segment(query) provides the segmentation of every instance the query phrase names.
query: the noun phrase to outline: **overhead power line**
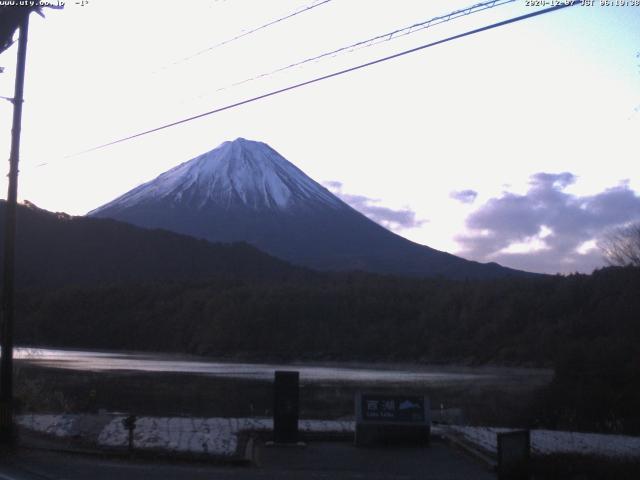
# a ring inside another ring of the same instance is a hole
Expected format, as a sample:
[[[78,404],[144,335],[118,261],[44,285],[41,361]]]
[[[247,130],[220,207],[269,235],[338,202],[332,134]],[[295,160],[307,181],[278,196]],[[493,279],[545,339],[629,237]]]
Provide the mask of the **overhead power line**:
[[[259,26],[243,32],[232,37],[226,40],[222,41],[188,56],[175,61],[168,66],[174,66],[192,59],[242,38],[281,22],[298,15],[330,2],[331,0],[317,0],[282,17],[277,18]]]
[[[562,4],[515,17],[494,23],[435,41],[394,54],[352,67],[305,81],[237,102],[157,127],[87,149],[65,157],[69,158],[74,157],[121,143],[172,127],[260,100],[315,83],[359,70],[435,46],[500,27],[577,5],[580,3],[572,1]],[[46,165],[46,162],[38,166]]]
[[[405,27],[388,32],[333,50],[289,64],[271,71],[254,76],[228,85],[217,89],[215,92],[221,91],[273,75],[302,65],[329,57],[334,57],[344,53],[369,47],[409,35],[455,19],[505,4],[514,2],[517,0],[491,0],[480,3],[442,15],[437,16],[421,22]]]

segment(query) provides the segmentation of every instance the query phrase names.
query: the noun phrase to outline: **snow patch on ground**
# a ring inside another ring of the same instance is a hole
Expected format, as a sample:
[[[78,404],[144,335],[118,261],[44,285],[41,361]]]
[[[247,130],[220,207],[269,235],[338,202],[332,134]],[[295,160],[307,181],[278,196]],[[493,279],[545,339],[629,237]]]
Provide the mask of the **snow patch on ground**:
[[[532,452],[543,455],[550,454],[572,454],[595,455],[613,458],[640,458],[640,438],[636,437],[617,435],[570,432],[544,430],[531,430],[531,444]],[[484,427],[450,426],[447,430],[457,433],[467,441],[493,454],[497,454],[497,433],[512,431],[511,429]]]
[[[31,414],[17,416],[16,422],[21,426],[31,430],[59,437],[69,436],[70,434],[72,425],[75,419],[75,415],[37,415]]]
[[[236,452],[238,445],[238,435],[244,431],[269,431],[273,429],[272,419],[247,418],[197,418],[143,417],[138,419],[134,433],[134,443],[137,448],[229,456]],[[98,445],[115,447],[128,445],[128,433],[123,427],[122,418],[114,418],[102,431],[98,438]],[[355,431],[353,422],[310,420],[300,420],[299,429],[303,432],[335,432],[342,433]]]
[[[239,434],[246,431],[267,432],[274,428],[271,418],[221,418],[139,417],[134,432],[134,445],[136,449],[222,456],[232,456],[237,452]],[[539,454],[572,454],[597,455],[612,458],[640,459],[640,437],[542,430],[531,430],[532,452]],[[24,428],[57,437],[77,437],[79,433],[76,423],[80,421],[86,426],[87,422],[98,427],[99,434],[94,438],[83,438],[83,440],[105,447],[126,448],[128,444],[128,432],[123,425],[124,415],[97,416],[30,414],[16,416],[17,423]],[[497,452],[497,433],[512,431],[504,428],[458,426],[434,426],[432,433],[442,432],[456,435],[465,441],[493,454]],[[332,421],[300,419],[299,430],[306,433],[353,433],[355,429],[354,421]]]
[[[272,419],[262,418],[193,418],[171,417],[139,417],[134,432],[134,447],[138,449],[222,456],[232,456],[238,451],[238,435],[244,431],[271,431],[273,427]],[[81,416],[67,415],[23,415],[18,417],[18,424],[31,430],[62,437],[70,437],[76,434],[72,423]],[[128,433],[123,424],[124,416],[118,415],[113,417],[101,430],[97,437],[84,440],[106,447],[128,447]],[[331,433],[349,433],[354,431],[354,422],[344,421],[299,420],[299,428],[301,432]]]

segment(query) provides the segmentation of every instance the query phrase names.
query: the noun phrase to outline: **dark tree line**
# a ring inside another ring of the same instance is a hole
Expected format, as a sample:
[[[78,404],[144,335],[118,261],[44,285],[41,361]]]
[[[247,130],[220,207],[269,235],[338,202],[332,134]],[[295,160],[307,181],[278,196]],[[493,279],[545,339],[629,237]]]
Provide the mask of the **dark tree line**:
[[[221,357],[324,358],[347,359],[552,365],[558,356],[572,347],[597,349],[609,344],[625,352],[637,351],[640,329],[636,317],[640,309],[640,268],[606,268],[592,274],[469,282],[440,279],[413,279],[365,274],[327,274],[307,277],[303,282],[297,277],[278,280],[217,279],[195,283],[186,282],[133,284],[94,288],[65,287],[55,290],[23,290],[19,298],[20,320],[17,333],[22,343],[126,349],[183,351]]]

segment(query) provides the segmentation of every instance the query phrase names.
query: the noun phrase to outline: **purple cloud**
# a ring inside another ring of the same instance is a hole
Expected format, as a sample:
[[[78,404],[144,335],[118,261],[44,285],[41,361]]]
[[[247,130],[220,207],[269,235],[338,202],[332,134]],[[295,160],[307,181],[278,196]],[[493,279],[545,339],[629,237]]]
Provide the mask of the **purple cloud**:
[[[473,203],[477,198],[478,192],[468,189],[467,190],[455,191],[450,192],[450,197],[461,202],[467,204]]]
[[[596,243],[610,228],[640,220],[640,198],[625,182],[594,195],[578,196],[564,191],[567,186],[575,182],[576,176],[568,172],[558,174],[540,173],[531,176],[529,190],[523,195],[506,192],[500,197],[491,199],[467,217],[466,224],[472,230],[472,234],[460,235],[455,239],[463,246],[461,254],[482,261],[495,261],[515,268],[548,273],[583,271],[588,272],[605,264],[601,254],[597,249],[582,249],[586,241]],[[541,248],[530,252],[512,252],[504,250],[515,244],[530,242],[534,238]]]
[[[323,183],[331,192],[353,208],[357,210],[372,220],[388,229],[395,230],[418,227],[427,222],[427,220],[417,219],[415,212],[407,208],[397,210],[375,204],[380,200],[368,198],[364,196],[349,194],[342,192],[342,183],[337,181],[325,181]]]

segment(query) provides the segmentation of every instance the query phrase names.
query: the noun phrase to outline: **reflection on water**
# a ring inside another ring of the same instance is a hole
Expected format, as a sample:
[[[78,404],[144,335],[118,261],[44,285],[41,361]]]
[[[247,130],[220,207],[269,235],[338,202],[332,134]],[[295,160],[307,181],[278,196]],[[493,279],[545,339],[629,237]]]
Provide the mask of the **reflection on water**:
[[[32,348],[16,348],[14,355],[16,359],[41,366],[86,371],[126,371],[188,373],[219,377],[238,378],[257,380],[272,380],[275,370],[295,369],[299,371],[303,382],[321,382],[336,381],[340,382],[413,383],[419,382],[438,383],[489,381],[506,376],[505,372],[493,372],[482,369],[461,368],[456,371],[450,367],[439,369],[435,367],[431,369],[418,368],[414,371],[405,368],[391,369],[387,368],[381,369],[361,367],[297,365],[218,362],[199,358],[194,359],[168,355],[131,353],[82,351]],[[530,376],[530,372],[521,375]]]

